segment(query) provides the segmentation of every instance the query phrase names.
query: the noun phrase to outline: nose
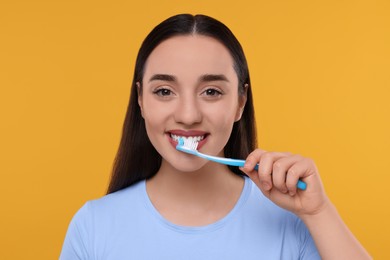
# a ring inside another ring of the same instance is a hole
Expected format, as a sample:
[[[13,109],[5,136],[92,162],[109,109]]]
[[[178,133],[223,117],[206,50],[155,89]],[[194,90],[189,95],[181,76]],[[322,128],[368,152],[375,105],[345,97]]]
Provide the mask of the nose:
[[[186,96],[188,97],[183,97],[179,98],[174,117],[176,122],[179,123],[186,125],[193,125],[201,122],[202,120],[202,114],[198,103],[196,97],[192,96]]]

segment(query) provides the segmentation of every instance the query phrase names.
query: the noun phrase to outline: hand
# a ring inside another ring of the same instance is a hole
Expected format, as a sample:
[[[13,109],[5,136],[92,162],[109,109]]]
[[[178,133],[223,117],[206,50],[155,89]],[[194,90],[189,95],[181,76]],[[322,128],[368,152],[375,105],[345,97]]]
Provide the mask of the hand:
[[[247,157],[245,165],[240,169],[250,177],[255,184],[259,187],[263,194],[276,204],[281,207],[290,211],[301,217],[318,213],[330,203],[324,191],[322,183],[316,166],[313,160],[297,155],[293,155],[289,153],[271,152],[267,152],[260,149],[256,149]],[[307,188],[305,191],[297,189],[296,185],[299,179],[307,183]],[[259,166],[258,171],[253,169],[258,162]]]

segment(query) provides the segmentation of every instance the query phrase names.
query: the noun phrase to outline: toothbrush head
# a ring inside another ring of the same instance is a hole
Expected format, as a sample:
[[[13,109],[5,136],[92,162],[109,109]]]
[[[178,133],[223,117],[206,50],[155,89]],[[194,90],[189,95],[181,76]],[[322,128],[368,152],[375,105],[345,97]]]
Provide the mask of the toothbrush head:
[[[199,152],[196,150],[199,143],[192,138],[186,138],[180,137],[178,140],[178,145],[177,143],[176,149],[183,152],[195,155]]]

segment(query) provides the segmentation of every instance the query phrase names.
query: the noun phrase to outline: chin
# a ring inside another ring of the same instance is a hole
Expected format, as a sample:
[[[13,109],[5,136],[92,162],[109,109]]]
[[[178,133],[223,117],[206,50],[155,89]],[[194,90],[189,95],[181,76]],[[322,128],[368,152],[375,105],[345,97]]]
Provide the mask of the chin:
[[[172,165],[174,169],[175,168],[178,171],[185,173],[195,172],[200,170],[204,165],[202,164],[203,165],[198,164],[194,165],[189,164],[186,164],[182,165]]]
[[[185,160],[179,160],[178,158],[172,162],[167,162],[170,166],[171,167],[177,171],[189,173],[192,172],[200,171],[199,170],[204,167],[207,162],[206,160],[198,158],[194,160],[192,157],[190,160],[183,159]]]

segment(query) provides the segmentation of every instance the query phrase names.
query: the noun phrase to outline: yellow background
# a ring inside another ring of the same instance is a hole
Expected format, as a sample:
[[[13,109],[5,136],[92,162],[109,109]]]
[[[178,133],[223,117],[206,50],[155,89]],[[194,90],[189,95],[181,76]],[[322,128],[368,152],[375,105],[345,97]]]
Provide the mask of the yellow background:
[[[43,1],[1,0],[0,5],[0,197],[0,259],[58,259],[69,220],[85,201],[102,196],[106,189],[113,161],[118,145],[127,104],[135,57],[142,40],[156,24],[171,15],[184,12],[208,14],[222,21],[230,27],[242,43],[249,62],[255,99],[260,146],[266,150],[289,151],[311,157],[317,162],[328,194],[353,233],[376,259],[390,259],[389,245],[390,117],[390,1],[335,1],[221,1],[198,0],[194,1],[91,1]]]

